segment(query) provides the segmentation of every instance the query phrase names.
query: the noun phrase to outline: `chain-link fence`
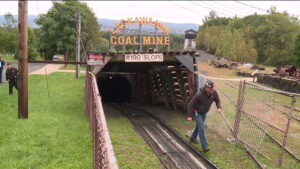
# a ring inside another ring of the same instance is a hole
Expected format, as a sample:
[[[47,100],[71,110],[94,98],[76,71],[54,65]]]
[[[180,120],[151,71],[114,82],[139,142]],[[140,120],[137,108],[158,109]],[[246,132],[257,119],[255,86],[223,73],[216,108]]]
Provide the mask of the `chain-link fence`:
[[[244,144],[252,150],[254,154],[258,154],[275,163],[279,166],[283,165],[288,168],[293,168],[296,160],[299,164],[300,160],[299,158],[300,152],[299,145],[300,147],[300,123],[292,116],[296,113],[294,109],[298,105],[296,102],[298,94],[284,92],[270,89],[259,85],[246,82],[241,82],[240,84],[236,109],[236,116],[234,126],[233,137],[237,138]],[[291,158],[283,158],[286,152]]]
[[[277,91],[258,85],[252,83],[221,79],[222,78],[208,78],[215,82],[215,87],[220,97],[223,111],[223,118],[216,113],[215,106],[213,106],[207,122],[209,127],[228,139],[228,141],[232,141],[234,137],[246,146],[254,157],[259,157],[260,164],[265,163],[263,159],[270,161],[279,166],[283,166],[285,168],[296,168],[300,166],[300,119],[300,103],[296,102],[299,100],[299,95],[291,93]],[[233,126],[234,130],[230,130],[227,126]]]
[[[89,71],[86,75],[85,86],[85,108],[87,117],[89,118],[90,124],[91,133],[93,137],[93,155],[94,169],[114,169],[118,168],[117,160],[115,156],[110,138],[109,132],[106,121],[99,92],[95,76],[91,73]]]
[[[222,80],[218,79],[214,79],[208,78],[213,81],[214,81],[215,85],[215,88],[218,93],[219,97],[220,97],[222,109],[224,113],[223,114],[230,126],[233,126],[236,113],[236,105],[239,87],[239,82],[237,81]],[[227,138],[231,138],[232,134],[231,130],[229,130],[228,126],[224,120],[222,120],[221,115],[220,117],[218,113],[214,113],[216,112],[216,106],[212,106],[211,111],[208,115],[210,117],[207,119],[207,123],[208,127],[216,131],[221,135]],[[204,80],[207,78],[201,78]],[[202,87],[204,86],[203,84]]]

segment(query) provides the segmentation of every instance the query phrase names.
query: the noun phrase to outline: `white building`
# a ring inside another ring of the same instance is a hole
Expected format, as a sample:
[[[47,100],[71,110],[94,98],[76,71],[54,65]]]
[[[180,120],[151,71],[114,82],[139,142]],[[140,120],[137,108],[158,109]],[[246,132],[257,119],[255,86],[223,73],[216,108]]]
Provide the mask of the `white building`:
[[[189,50],[196,49],[196,46],[195,39],[197,35],[197,32],[195,30],[191,29],[190,29],[186,31],[185,32],[185,37],[184,46],[184,50]]]

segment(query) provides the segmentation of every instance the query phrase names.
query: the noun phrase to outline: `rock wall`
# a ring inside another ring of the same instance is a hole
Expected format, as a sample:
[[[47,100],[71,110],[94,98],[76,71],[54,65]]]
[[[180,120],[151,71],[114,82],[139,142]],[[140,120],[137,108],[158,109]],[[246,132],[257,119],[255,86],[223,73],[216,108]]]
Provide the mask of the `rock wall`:
[[[279,89],[285,91],[295,93],[300,93],[300,80],[297,80],[280,77],[267,75],[259,74],[260,75],[256,75],[257,79],[257,82],[263,84],[267,85],[271,87]]]

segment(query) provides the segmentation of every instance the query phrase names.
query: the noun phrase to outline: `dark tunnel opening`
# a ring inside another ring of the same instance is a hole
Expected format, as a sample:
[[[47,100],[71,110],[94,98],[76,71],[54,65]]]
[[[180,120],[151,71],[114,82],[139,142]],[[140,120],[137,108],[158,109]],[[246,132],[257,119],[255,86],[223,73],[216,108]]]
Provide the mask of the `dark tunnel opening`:
[[[126,77],[126,76],[118,74],[103,74],[97,79],[98,87],[99,91],[103,102],[120,102],[118,103],[127,102],[131,102],[132,91],[132,87],[129,81]]]

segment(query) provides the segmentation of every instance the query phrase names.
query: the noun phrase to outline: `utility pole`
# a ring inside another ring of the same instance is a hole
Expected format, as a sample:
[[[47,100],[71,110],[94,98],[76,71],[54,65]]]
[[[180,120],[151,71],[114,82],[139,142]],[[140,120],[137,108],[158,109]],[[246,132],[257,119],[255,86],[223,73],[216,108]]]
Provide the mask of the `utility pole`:
[[[78,11],[78,15],[77,28],[77,34],[76,49],[76,62],[80,62],[80,46],[81,30],[81,18],[80,11]],[[78,63],[76,66],[76,78],[79,79],[80,75],[80,66]]]
[[[28,117],[28,26],[28,1],[26,0],[19,0],[18,5],[18,19],[19,37],[18,50],[19,48],[18,65],[19,74],[18,81],[18,118],[23,119],[27,119]]]

